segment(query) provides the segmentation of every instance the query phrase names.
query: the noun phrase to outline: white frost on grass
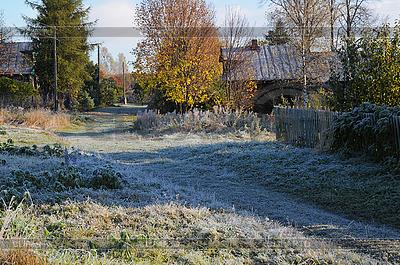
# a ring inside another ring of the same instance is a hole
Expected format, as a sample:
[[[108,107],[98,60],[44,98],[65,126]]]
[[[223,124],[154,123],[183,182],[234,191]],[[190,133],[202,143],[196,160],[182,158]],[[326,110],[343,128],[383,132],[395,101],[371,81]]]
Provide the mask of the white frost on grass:
[[[398,231],[391,229],[355,221],[301,202],[294,198],[282,193],[274,191],[268,186],[269,181],[279,178],[297,181],[300,186],[305,181],[309,186],[316,175],[321,175],[336,185],[352,185],[346,175],[362,177],[377,173],[381,174],[382,170],[375,165],[352,160],[344,161],[336,156],[317,153],[313,150],[296,148],[267,140],[273,138],[268,135],[256,139],[246,134],[241,135],[191,134],[182,133],[157,136],[145,136],[127,132],[110,130],[107,126],[95,131],[64,134],[64,139],[71,145],[85,151],[74,153],[72,160],[75,166],[90,172],[99,167],[110,165],[122,174],[126,184],[121,190],[111,190],[76,189],[58,193],[41,191],[31,195],[39,202],[64,202],[69,200],[84,201],[88,199],[106,205],[117,205],[125,207],[141,207],[147,205],[160,204],[172,202],[192,206],[199,206],[236,212],[246,216],[265,217],[302,228],[318,227],[334,236],[356,238],[400,238]],[[0,154],[0,159],[8,160],[5,168],[0,167],[0,174],[9,172],[23,165],[25,169],[36,172],[60,165],[62,161],[56,159],[42,160],[38,158],[21,158],[15,159]]]
[[[320,175],[334,185],[349,186],[354,185],[354,180],[345,176],[369,176],[382,173],[382,169],[374,164],[351,160],[343,161],[339,156],[318,153],[311,149],[296,148],[279,143],[244,136],[240,138],[234,135],[196,134],[185,134],[181,133],[162,136],[148,137],[123,133],[114,135],[100,142],[98,138],[87,139],[67,137],[72,144],[86,150],[97,150],[96,154],[103,160],[111,163],[128,177],[128,181],[137,181],[147,183],[157,183],[161,190],[150,192],[150,198],[162,201],[174,199],[192,205],[199,205],[215,208],[235,209],[259,216],[264,216],[300,227],[312,227],[320,225],[338,236],[347,235],[359,238],[400,238],[400,233],[391,229],[351,220],[306,204],[296,199],[270,189],[266,183],[281,176],[288,177],[299,184],[306,183],[317,188],[320,183],[312,183],[315,179],[314,175]],[[95,149],[101,144],[101,150]]]

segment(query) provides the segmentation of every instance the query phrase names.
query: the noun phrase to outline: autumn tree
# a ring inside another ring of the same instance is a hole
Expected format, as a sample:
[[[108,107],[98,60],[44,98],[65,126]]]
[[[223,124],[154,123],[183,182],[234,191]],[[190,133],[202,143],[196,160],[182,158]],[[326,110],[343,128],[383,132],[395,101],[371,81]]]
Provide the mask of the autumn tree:
[[[89,49],[88,38],[90,35],[93,24],[88,21],[89,9],[84,6],[82,0],[26,0],[26,4],[37,12],[37,16],[33,18],[24,17],[27,24],[27,29],[23,32],[33,41],[34,49],[36,53],[36,63],[35,67],[39,82],[41,94],[45,105],[56,96],[59,98],[59,105],[71,108],[77,101],[85,82],[90,76],[87,70],[87,66],[89,62]],[[54,94],[55,86],[55,78],[54,64],[56,58],[58,64],[58,89],[57,94]],[[57,47],[57,59],[54,54],[55,46],[54,41],[56,41]]]
[[[217,30],[214,21],[214,10],[203,0],[142,0],[136,11],[136,22],[145,37],[136,50],[135,72],[140,84],[158,90],[157,95],[161,94],[164,99],[174,103],[178,109],[182,111],[197,107],[217,98],[211,89],[214,82],[221,75],[221,68],[219,62],[219,42]]]
[[[250,48],[249,46],[252,40],[252,31],[249,26],[247,18],[237,10],[227,6],[225,19],[221,37],[223,49],[222,55],[223,63],[223,79],[225,84],[224,105],[231,108],[252,108],[254,103],[253,100],[256,87],[254,70],[251,62],[246,56],[246,49]]]

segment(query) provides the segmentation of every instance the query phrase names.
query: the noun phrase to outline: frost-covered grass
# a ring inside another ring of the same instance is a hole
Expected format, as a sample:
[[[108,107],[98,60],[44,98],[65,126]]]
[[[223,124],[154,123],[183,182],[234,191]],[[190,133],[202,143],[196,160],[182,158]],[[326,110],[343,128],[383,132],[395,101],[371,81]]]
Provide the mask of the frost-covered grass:
[[[20,243],[19,239],[25,239],[23,252],[9,252],[5,246],[0,257],[33,260],[31,264],[44,264],[43,258],[50,264],[129,264],[133,262],[143,264],[270,264],[316,263],[372,264],[376,262],[371,258],[338,248],[330,243],[308,238],[294,229],[281,226],[276,222],[246,215],[240,215],[225,205],[210,201],[206,194],[194,194],[155,176],[149,175],[140,168],[120,165],[117,169],[125,185],[116,189],[92,187],[69,186],[62,189],[53,184],[62,180],[42,182],[39,176],[45,177],[72,167],[76,168],[82,178],[91,175],[94,169],[103,167],[107,164],[115,168],[116,164],[83,152],[75,151],[64,157],[43,157],[0,154],[0,158],[7,162],[0,167],[2,178],[2,189],[12,186],[25,188],[30,191],[29,197],[25,196],[25,202],[16,208],[14,203],[0,211],[0,238]],[[30,175],[21,179],[15,175],[15,170],[22,165]],[[212,205],[215,210],[203,207],[189,206],[194,204]],[[46,244],[45,248],[36,248],[37,244]],[[69,172],[75,180],[76,171]],[[35,259],[43,262],[35,263]]]
[[[0,133],[0,142],[5,142],[9,139],[12,139],[16,145],[23,146],[29,146],[36,145],[40,146],[47,145],[53,145],[59,143],[64,145],[68,144],[64,141],[53,132],[43,130],[39,130],[30,128],[18,127],[5,125],[0,127],[0,131],[3,131],[3,133]]]
[[[33,205],[24,207],[16,216],[12,231],[18,231],[18,237],[44,239],[51,245],[46,251],[38,249],[34,252],[45,257],[51,264],[128,264],[134,262],[145,264],[175,263],[182,264],[302,264],[378,264],[373,258],[353,253],[361,245],[348,239],[362,240],[362,248],[385,264],[386,260],[399,263],[400,252],[397,243],[387,239],[383,246],[373,243],[376,238],[400,238],[398,231],[357,221],[361,219],[393,224],[397,222],[396,177],[383,167],[358,160],[342,160],[339,156],[317,153],[310,149],[302,149],[284,145],[262,137],[256,138],[246,132],[217,134],[211,133],[136,134],[124,130],[131,123],[121,124],[122,117],[104,114],[88,114],[91,120],[90,129],[62,134],[64,142],[83,151],[69,149],[68,157],[42,157],[0,154],[0,161],[6,161],[0,167],[2,190],[15,184],[30,191]],[[90,184],[96,170],[106,167],[119,174],[122,185],[114,189]],[[293,228],[286,227],[271,220],[278,220],[319,237],[332,238],[335,244],[308,237]],[[60,189],[55,185],[42,185],[47,180],[67,181],[70,174],[75,182]],[[22,169],[31,175],[15,178],[15,172]],[[7,218],[14,214],[1,211],[0,224]],[[341,250],[336,243],[337,238],[346,241],[337,243],[353,250]],[[303,202],[306,201],[334,212],[327,212]],[[40,137],[41,131],[31,131],[32,137]],[[373,186],[381,184],[380,192],[375,192]],[[348,215],[349,219],[334,213]],[[267,242],[253,239],[267,239]],[[166,237],[174,240],[166,242]],[[365,191],[371,192],[367,197]],[[147,248],[142,247],[147,242]]]
[[[213,111],[204,111],[195,109],[183,114],[175,112],[165,114],[161,114],[151,110],[139,113],[134,125],[134,129],[139,132],[144,132],[173,133],[180,132],[203,133],[218,133],[222,134],[227,133],[243,133],[243,132],[256,135],[264,131],[272,132],[273,122],[273,117],[266,115],[259,115],[255,113],[246,111],[234,111],[216,107]]]
[[[46,259],[49,264],[202,264],[377,264],[373,259],[338,248],[330,243],[308,238],[293,229],[284,227],[274,222],[222,211],[215,211],[200,207],[186,207],[175,203],[149,205],[141,208],[107,207],[89,201],[80,203],[67,202],[62,204],[27,206],[21,205],[15,210],[3,211],[0,218],[2,225],[2,238],[12,238],[9,246],[3,248],[4,252],[21,238],[27,239],[25,248],[31,248],[36,252],[35,256]],[[48,247],[36,249],[35,246],[45,245]],[[28,252],[30,257],[34,255]]]

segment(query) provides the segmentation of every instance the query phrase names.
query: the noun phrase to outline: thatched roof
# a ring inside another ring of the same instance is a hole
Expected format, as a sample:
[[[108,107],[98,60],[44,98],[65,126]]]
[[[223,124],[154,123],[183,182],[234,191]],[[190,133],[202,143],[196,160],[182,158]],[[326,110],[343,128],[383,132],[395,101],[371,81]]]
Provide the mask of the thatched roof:
[[[0,75],[30,75],[32,72],[33,65],[30,61],[27,55],[32,53],[33,47],[31,42],[14,42],[8,43],[0,44]]]

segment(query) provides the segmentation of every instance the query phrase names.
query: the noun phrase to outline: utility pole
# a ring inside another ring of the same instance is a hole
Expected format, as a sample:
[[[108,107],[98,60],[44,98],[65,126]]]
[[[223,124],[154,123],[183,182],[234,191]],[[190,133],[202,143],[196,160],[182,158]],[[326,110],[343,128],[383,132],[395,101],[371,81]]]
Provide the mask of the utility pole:
[[[97,78],[97,82],[100,90],[100,44],[98,44],[97,47],[98,63],[98,68],[97,66],[98,70],[97,68],[98,73]]]
[[[97,46],[97,80],[96,80],[99,87],[100,87],[101,79],[100,72],[101,56],[100,47],[102,43],[92,43],[94,44],[90,44],[93,48],[93,46]]]
[[[123,95],[124,105],[127,105],[127,101],[125,89],[126,84],[125,75],[125,60],[122,64],[124,65],[122,65],[123,75]]]
[[[57,29],[55,25],[54,28],[54,79],[55,77],[54,84],[54,110],[57,111],[58,111],[58,71],[57,52]]]
[[[100,70],[101,58],[100,45],[103,43],[95,43],[91,44],[92,48],[93,46],[97,46],[97,81],[99,95],[101,95],[101,86],[100,88],[101,80]],[[99,105],[101,105],[101,96],[99,96]]]

